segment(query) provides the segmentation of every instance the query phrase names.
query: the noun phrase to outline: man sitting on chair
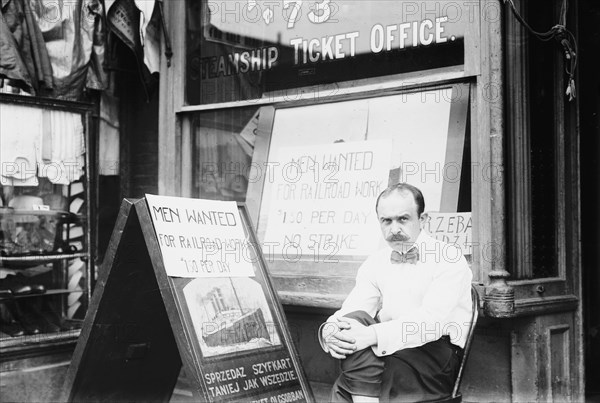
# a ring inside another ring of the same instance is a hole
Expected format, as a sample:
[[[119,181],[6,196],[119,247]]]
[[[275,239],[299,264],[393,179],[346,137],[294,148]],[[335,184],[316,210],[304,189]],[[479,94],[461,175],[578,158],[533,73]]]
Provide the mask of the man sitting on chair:
[[[319,339],[324,350],[341,363],[341,373],[332,390],[331,401],[375,402],[380,401],[433,401],[450,397],[467,337],[472,308],[471,293],[472,272],[458,247],[434,239],[421,230],[427,218],[423,196],[420,190],[406,183],[401,183],[385,189],[377,199],[376,210],[382,233],[388,244],[386,248],[371,255],[358,270],[355,286],[340,308],[319,330]]]

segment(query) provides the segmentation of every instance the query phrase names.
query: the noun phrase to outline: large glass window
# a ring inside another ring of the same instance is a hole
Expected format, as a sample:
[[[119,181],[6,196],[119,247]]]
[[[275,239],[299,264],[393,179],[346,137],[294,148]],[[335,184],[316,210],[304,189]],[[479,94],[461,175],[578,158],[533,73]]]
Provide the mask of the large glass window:
[[[430,219],[424,230],[445,241],[458,244],[470,262],[473,252],[471,198],[470,130],[467,124],[469,101],[469,85],[455,85],[448,87],[337,102],[308,105],[236,108],[190,114],[194,152],[194,197],[247,201],[253,219],[257,223],[258,234],[272,271],[319,272],[328,263],[348,262],[343,266],[336,265],[335,271],[352,273],[366,256],[383,246],[374,206],[377,196],[390,184],[407,181],[423,190]]]
[[[410,72],[452,67],[473,72],[478,66],[476,39],[479,34],[479,3],[446,1],[424,2],[382,0],[363,2],[346,0],[292,1],[259,1],[243,0],[216,2],[204,0],[187,0],[186,69],[186,102],[192,105],[256,99],[282,90],[285,94],[296,93],[289,89]]]
[[[0,246],[0,349],[3,353],[17,351],[22,347],[44,341],[73,339],[77,334],[87,311],[92,281],[89,264],[92,260],[90,228],[89,135],[86,128],[87,115],[78,110],[74,111],[43,106],[31,98],[27,102],[15,96],[0,99]]]

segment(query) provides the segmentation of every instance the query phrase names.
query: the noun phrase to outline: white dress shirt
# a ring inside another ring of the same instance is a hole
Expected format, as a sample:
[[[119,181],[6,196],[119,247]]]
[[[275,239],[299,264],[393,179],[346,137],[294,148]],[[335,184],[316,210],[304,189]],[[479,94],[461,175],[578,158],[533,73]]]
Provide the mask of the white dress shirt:
[[[452,343],[464,348],[469,327],[472,311],[471,288],[472,273],[460,249],[453,245],[439,241],[421,231],[414,246],[419,251],[419,260],[415,263],[392,263],[390,259],[392,249],[388,247],[373,254],[362,264],[358,271],[355,286],[340,308],[328,321],[354,311],[363,310],[373,317],[378,316],[380,323],[372,325],[377,335],[377,344],[371,347],[377,356],[390,355],[401,349],[417,347],[438,339],[443,335],[449,335]]]

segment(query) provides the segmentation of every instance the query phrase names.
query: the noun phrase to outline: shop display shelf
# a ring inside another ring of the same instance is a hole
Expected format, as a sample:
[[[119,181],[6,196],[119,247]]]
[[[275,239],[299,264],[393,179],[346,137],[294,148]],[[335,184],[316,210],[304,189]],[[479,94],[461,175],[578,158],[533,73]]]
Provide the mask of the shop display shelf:
[[[7,297],[0,297],[0,302],[3,301],[16,299],[36,297],[40,297],[58,295],[74,293],[82,293],[86,291],[82,289],[70,290],[72,289],[50,289],[42,293],[33,293],[22,295],[14,295]]]
[[[84,252],[75,252],[73,253],[49,253],[37,255],[17,256],[0,256],[0,266],[6,266],[12,268],[20,266],[28,266],[40,264],[44,264],[66,259],[83,258],[88,258],[90,253]]]
[[[70,320],[73,324],[75,328],[54,333],[43,333],[31,335],[26,335],[14,337],[4,337],[0,338],[0,362],[10,359],[15,354],[22,354],[24,349],[33,348],[38,349],[46,347],[56,348],[56,346],[63,344],[75,344],[80,334],[83,321],[77,320]]]

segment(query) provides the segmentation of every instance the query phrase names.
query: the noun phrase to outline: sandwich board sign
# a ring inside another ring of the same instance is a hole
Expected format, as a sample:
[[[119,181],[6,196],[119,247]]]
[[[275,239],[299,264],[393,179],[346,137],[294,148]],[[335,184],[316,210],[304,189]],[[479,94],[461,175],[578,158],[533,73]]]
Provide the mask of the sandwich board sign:
[[[147,195],[145,199],[123,201],[107,253],[66,378],[62,401],[169,401],[182,365],[196,401],[217,402],[237,401],[269,403],[292,402],[313,402],[314,398],[293,344],[283,311],[273,287],[245,206],[234,202]]]

